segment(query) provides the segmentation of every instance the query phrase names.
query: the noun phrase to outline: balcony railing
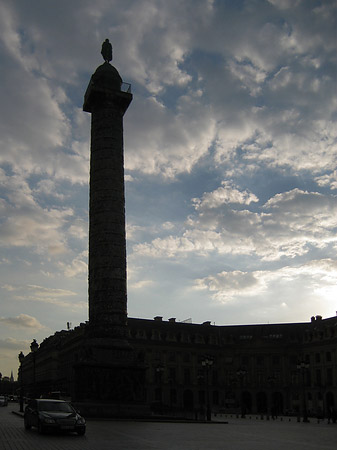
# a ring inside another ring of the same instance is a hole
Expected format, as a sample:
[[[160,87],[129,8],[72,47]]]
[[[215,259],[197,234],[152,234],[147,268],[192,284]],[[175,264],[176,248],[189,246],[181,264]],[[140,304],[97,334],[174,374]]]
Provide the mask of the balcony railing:
[[[131,93],[131,85],[130,83],[122,82],[121,87],[121,91],[127,93]]]

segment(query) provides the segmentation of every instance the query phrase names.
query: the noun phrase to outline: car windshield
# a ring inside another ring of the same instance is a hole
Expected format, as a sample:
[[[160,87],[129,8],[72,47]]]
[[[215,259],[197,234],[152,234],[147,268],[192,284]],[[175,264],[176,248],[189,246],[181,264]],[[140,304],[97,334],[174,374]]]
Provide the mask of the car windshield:
[[[43,402],[39,402],[39,403],[38,407],[39,411],[47,411],[52,412],[50,411],[57,412],[62,412],[73,413],[74,411],[72,407],[67,403],[65,402],[58,402],[47,401]]]

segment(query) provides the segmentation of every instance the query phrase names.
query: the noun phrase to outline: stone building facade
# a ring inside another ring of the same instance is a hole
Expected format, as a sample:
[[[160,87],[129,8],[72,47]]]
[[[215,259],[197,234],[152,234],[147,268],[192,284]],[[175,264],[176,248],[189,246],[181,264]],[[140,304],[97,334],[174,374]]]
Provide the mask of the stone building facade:
[[[182,410],[191,410],[203,414],[207,405],[207,397],[213,412],[220,412],[297,414],[305,408],[309,414],[323,414],[329,407],[334,406],[337,398],[337,318],[323,319],[319,315],[307,323],[225,326],[215,326],[207,322],[201,325],[185,323],[177,323],[173,318],[163,322],[159,316],[152,321],[140,319],[129,319],[130,341],[147,367],[146,383],[147,393],[147,401],[155,408],[163,408],[167,411]],[[213,362],[206,366],[206,360]]]
[[[296,323],[257,325],[214,326],[209,322],[199,324],[178,322],[172,318],[167,321],[158,316],[153,320],[128,318],[127,336],[138,363],[145,368],[144,379],[140,378],[129,398],[119,399],[126,402],[132,398],[144,399],[149,411],[156,414],[205,416],[208,405],[213,413],[303,414],[304,406],[309,415],[326,415],[328,408],[337,406],[337,317],[325,319],[318,316],[305,323]],[[76,366],[83,358],[87,361],[86,349],[88,324],[82,324],[73,330],[60,331],[44,340],[35,354],[31,353],[25,358],[23,372],[25,389],[28,395],[35,390],[38,395],[54,391],[67,392],[74,401],[109,403],[109,392],[118,390],[120,386],[114,379],[99,383],[101,369],[97,366],[96,375],[87,380],[87,396],[84,400],[76,375]],[[35,361],[35,389],[33,383],[34,357]],[[206,366],[205,361],[212,361]]]

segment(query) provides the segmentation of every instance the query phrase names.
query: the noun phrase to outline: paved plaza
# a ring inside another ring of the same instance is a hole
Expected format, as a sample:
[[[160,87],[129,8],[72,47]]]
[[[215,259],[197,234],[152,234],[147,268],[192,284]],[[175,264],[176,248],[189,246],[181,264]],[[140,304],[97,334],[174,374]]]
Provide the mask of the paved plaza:
[[[298,423],[294,418],[290,423],[288,419],[272,421],[268,421],[253,417],[244,419],[227,417],[228,424],[220,423],[181,423],[135,422],[104,420],[89,420],[87,424],[87,432],[85,436],[54,434],[39,435],[35,429],[28,431],[24,429],[22,417],[12,413],[17,405],[11,405],[0,409],[0,450],[155,450],[159,449],[168,450],[335,450],[337,441],[337,425],[314,420],[309,423]]]

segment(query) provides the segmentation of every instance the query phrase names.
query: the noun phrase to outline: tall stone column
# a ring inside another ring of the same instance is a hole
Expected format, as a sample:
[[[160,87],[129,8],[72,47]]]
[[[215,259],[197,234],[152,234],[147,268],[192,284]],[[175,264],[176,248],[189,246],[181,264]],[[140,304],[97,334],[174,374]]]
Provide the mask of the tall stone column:
[[[91,129],[90,181],[89,223],[89,326],[86,330],[77,361],[74,365],[74,396],[82,411],[89,416],[131,416],[143,415],[145,410],[145,364],[138,361],[137,355],[127,341],[127,291],[124,178],[123,132],[123,116],[133,98],[129,91],[122,90],[122,80],[118,72],[109,62],[112,56],[101,48],[105,63],[98,67],[92,76],[85,95],[83,110],[92,114]]]
[[[94,337],[100,338],[107,337],[117,340],[124,340],[126,333],[127,305],[126,268],[125,204],[124,185],[123,123],[123,117],[132,99],[132,94],[121,90],[122,80],[116,69],[107,62],[97,68],[91,79],[85,95],[83,110],[92,114],[91,131],[90,190],[89,215],[89,320],[90,334]]]

